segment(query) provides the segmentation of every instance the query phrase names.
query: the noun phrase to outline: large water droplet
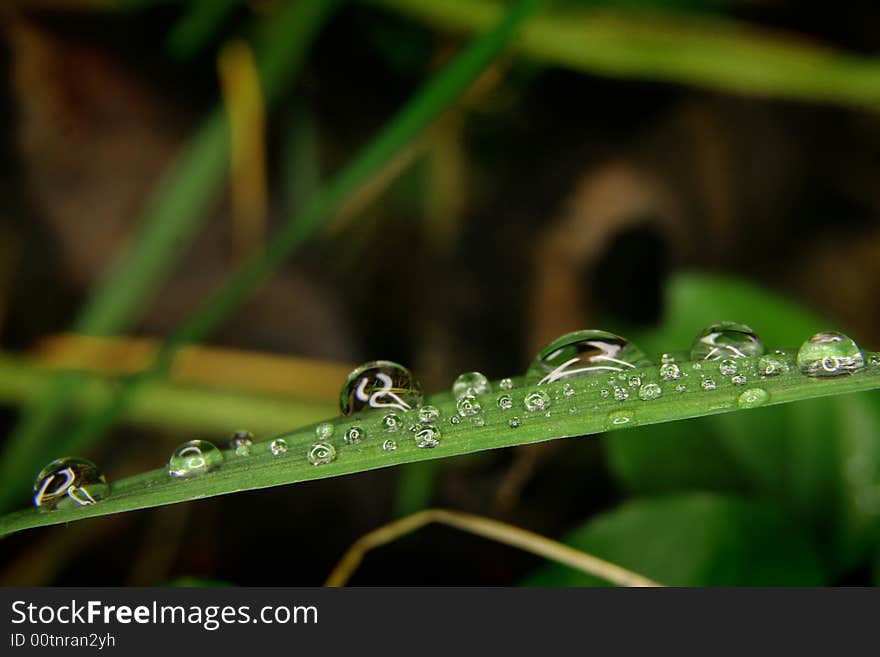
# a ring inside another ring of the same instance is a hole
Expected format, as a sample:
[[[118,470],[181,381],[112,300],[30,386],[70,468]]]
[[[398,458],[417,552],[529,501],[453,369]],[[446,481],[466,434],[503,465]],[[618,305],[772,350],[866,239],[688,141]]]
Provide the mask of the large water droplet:
[[[322,441],[312,445],[307,453],[308,460],[312,465],[317,466],[329,464],[336,459],[336,451],[331,443]]]
[[[665,381],[678,380],[681,376],[680,366],[673,362],[664,362],[659,369],[660,377]]]
[[[440,415],[439,409],[432,405],[427,405],[420,408],[418,413],[419,421],[423,423],[429,423],[435,421]]]
[[[269,447],[270,451],[273,456],[282,456],[288,452],[288,444],[286,440],[282,438],[279,438],[272,440]]]
[[[725,321],[711,324],[703,329],[697,336],[692,346],[690,355],[692,360],[715,360],[729,358],[757,357],[764,353],[764,344],[755,332],[747,325],[735,322]]]
[[[769,400],[770,396],[768,392],[761,388],[749,388],[742,392],[737,399],[737,405],[742,408],[750,408],[760,406],[764,404]]]
[[[64,457],[53,461],[43,468],[36,478],[33,489],[34,493],[33,500],[34,505],[45,511],[91,505],[109,496],[109,486],[105,477],[99,468],[92,462],[84,458]]]
[[[551,401],[549,395],[543,391],[537,391],[526,395],[523,402],[524,406],[527,410],[532,412],[543,411],[549,408]]]
[[[430,425],[424,425],[413,435],[418,448],[433,448],[439,445],[440,441],[440,433],[436,426]]]
[[[343,441],[349,445],[356,445],[361,443],[366,437],[366,432],[359,426],[352,426],[347,429],[343,436]]]
[[[829,377],[842,375],[854,372],[864,367],[865,363],[863,355],[854,341],[846,335],[835,332],[821,332],[814,335],[801,346],[797,355],[797,362],[799,370],[805,375],[817,377]]]
[[[662,396],[662,389],[657,383],[648,383],[640,387],[639,392],[639,398],[644,401],[654,400]]]
[[[581,330],[561,336],[549,344],[540,351],[528,369],[527,378],[541,385],[567,378],[606,374],[612,371],[622,371],[650,364],[641,350],[624,338],[609,332],[598,330]]]
[[[458,376],[454,382],[452,388],[452,392],[455,399],[459,399],[467,394],[473,396],[487,394],[491,392],[491,386],[487,377],[479,372],[467,372]]]
[[[478,414],[482,410],[481,406],[474,396],[470,395],[466,395],[457,401],[456,406],[459,415],[465,417]]]
[[[422,400],[422,387],[414,378],[409,370],[401,365],[390,361],[372,361],[359,366],[348,375],[340,396],[340,405],[343,415],[349,415],[368,408],[384,408],[405,411],[420,405]]]
[[[168,464],[168,475],[177,478],[190,478],[203,475],[219,467],[224,462],[222,452],[210,442],[202,440],[192,440],[182,444],[173,452]]]
[[[230,447],[237,456],[249,456],[254,442],[254,436],[250,431],[240,430],[234,433],[230,441]]]

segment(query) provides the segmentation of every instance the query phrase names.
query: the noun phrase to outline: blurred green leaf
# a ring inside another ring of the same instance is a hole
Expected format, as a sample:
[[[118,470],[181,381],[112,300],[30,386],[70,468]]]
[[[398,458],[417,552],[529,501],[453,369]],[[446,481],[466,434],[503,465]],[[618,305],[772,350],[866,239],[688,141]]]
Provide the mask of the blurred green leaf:
[[[681,586],[736,586],[819,585],[827,583],[816,554],[809,541],[772,505],[719,494],[698,493],[629,502],[614,510],[595,518],[571,534],[565,541],[569,545],[613,562],[666,585]],[[524,583],[536,586],[586,586],[605,585],[600,580],[557,564],[550,564],[542,567]]]
[[[676,430],[676,425],[643,427],[605,442],[612,470],[629,492],[642,495],[701,490],[723,491],[738,489],[778,504],[811,531],[834,573],[842,574],[862,563],[878,535],[880,468],[880,406],[877,395],[866,394],[837,399],[816,399],[744,413],[707,417]],[[813,333],[832,325],[789,301],[742,281],[691,274],[675,278],[668,287],[665,318],[660,328],[634,337],[639,344],[657,352],[659,345],[676,345],[685,350],[699,328],[718,319],[746,320],[772,346],[796,346]]]

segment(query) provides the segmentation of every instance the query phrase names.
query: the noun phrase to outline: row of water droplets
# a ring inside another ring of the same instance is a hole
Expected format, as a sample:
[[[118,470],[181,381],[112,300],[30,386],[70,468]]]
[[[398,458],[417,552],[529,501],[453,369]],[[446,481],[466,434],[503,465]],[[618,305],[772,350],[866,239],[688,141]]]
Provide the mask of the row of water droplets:
[[[581,330],[561,336],[539,351],[526,373],[524,383],[553,389],[556,402],[575,395],[570,379],[607,376],[608,387],[600,387],[600,397],[624,401],[635,394],[640,401],[653,401],[665,394],[661,383],[642,381],[641,375],[629,372],[653,364],[637,346],[620,336],[601,330]],[[399,434],[411,434],[415,447],[431,449],[441,444],[440,411],[433,405],[423,405],[422,387],[407,368],[390,361],[371,361],[350,372],[340,394],[340,410],[347,417],[373,409],[385,409],[381,422],[381,449],[389,453],[398,449]],[[679,364],[673,355],[663,354],[658,372],[662,382],[669,383],[678,394],[686,391],[687,366],[699,376],[702,389],[709,391],[717,389],[716,380],[702,372],[704,361],[717,361],[717,373],[744,388],[736,403],[742,407],[756,407],[769,402],[769,393],[761,387],[748,387],[748,374],[737,359],[755,358],[755,370],[762,379],[787,372],[789,368],[784,352],[765,353],[764,343],[748,325],[732,322],[718,322],[708,326],[697,335],[690,350],[690,364]],[[42,510],[91,505],[107,497],[111,490],[102,471],[88,459],[68,457],[52,461],[38,474],[34,487],[33,503]],[[853,339],[837,332],[820,332],[808,339],[798,350],[796,361],[800,373],[812,377],[832,377],[850,374],[865,368],[865,358]],[[169,477],[186,480],[218,469],[226,460],[220,448],[205,440],[189,440],[175,449],[166,467]],[[448,421],[455,426],[466,419],[476,426],[483,426],[482,403],[494,391],[487,377],[477,371],[459,375],[451,387],[457,411]],[[327,421],[315,426],[315,440],[305,452],[312,466],[332,464],[338,453],[331,440],[336,427]],[[513,379],[502,379],[494,403],[501,411],[512,411],[508,424],[513,430],[522,424],[512,393]],[[553,399],[543,388],[524,395],[520,406],[525,413],[549,415]],[[254,435],[240,430],[232,435],[230,450],[236,457],[247,458],[256,451]],[[342,442],[354,447],[366,441],[367,431],[356,420],[343,433]],[[606,421],[607,428],[635,422],[631,410],[611,412]],[[268,442],[268,452],[274,457],[285,457],[290,449],[283,437]],[[576,406],[569,405],[568,412],[576,413]],[[879,364],[876,355],[872,359],[873,365]]]

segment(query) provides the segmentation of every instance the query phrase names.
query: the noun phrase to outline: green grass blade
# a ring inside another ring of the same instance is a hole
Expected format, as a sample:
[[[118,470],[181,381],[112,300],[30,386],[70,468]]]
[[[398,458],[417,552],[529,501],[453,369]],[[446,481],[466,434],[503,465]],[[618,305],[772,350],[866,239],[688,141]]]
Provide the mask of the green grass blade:
[[[224,110],[218,106],[204,122],[172,168],[167,172],[141,222],[130,248],[123,253],[95,290],[74,324],[75,332],[93,335],[110,335],[124,331],[134,323],[201,222],[209,205],[224,181],[229,159],[229,137]],[[318,30],[336,3],[325,0],[302,0],[288,5],[285,10],[273,19],[257,45],[258,65],[266,99],[271,103],[283,87],[299,70]],[[0,462],[0,477],[6,483],[0,491],[0,508],[8,508],[11,500],[21,493],[31,471],[43,461],[51,433],[78,384],[78,376],[68,373],[47,390],[42,400],[28,406],[6,443]]]
[[[592,10],[547,13],[530,22],[515,46],[521,54],[539,62],[604,76],[669,81],[725,91],[799,100],[827,102],[876,110],[880,104],[880,59],[847,54],[792,38],[788,39],[735,21],[683,14],[641,14],[630,12]],[[503,10],[503,3],[496,0],[368,0],[372,3],[391,9],[437,28],[468,32],[481,30],[494,21]]]
[[[664,391],[660,397],[643,402],[635,390],[625,402],[600,392],[609,385],[605,377],[587,377],[547,386],[524,386],[520,383],[507,393],[513,397],[513,409],[503,410],[496,405],[497,392],[479,397],[482,409],[478,416],[463,417],[455,424],[456,406],[449,393],[436,394],[427,400],[441,411],[436,424],[441,433],[440,444],[432,449],[419,449],[407,428],[392,434],[383,429],[381,411],[375,410],[351,418],[341,417],[331,420],[335,428],[331,440],[338,457],[328,465],[312,466],[305,456],[315,441],[313,425],[283,435],[290,448],[284,456],[271,456],[267,441],[256,442],[251,456],[242,458],[225,451],[226,462],[216,471],[190,480],[172,480],[162,468],[112,483],[112,496],[94,505],[42,514],[33,508],[0,517],[0,536],[30,528],[243,491],[366,471],[385,467],[567,437],[582,436],[634,426],[671,421],[738,410],[745,391],[759,387],[767,394],[764,405],[880,388],[880,357],[875,353],[865,353],[871,364],[856,373],[833,378],[804,377],[797,369],[794,356],[786,356],[791,371],[763,379],[756,372],[756,359],[737,359],[738,373],[748,378],[748,385],[738,385],[718,372],[718,362],[681,363],[682,377],[674,382],[660,380],[657,366],[628,371],[625,378],[640,377],[642,384],[658,383]],[[543,410],[531,412],[524,407],[525,396],[542,390],[548,394],[551,403]],[[366,439],[358,445],[346,445],[342,438],[347,428],[356,424],[366,432]],[[403,426],[418,425],[416,410],[403,414]],[[718,384],[715,390],[704,390],[700,383],[704,377],[710,377]],[[383,450],[383,442],[390,437],[396,441],[396,450]],[[515,429],[509,424],[514,417],[519,421]],[[683,392],[676,391],[678,385],[686,386]]]

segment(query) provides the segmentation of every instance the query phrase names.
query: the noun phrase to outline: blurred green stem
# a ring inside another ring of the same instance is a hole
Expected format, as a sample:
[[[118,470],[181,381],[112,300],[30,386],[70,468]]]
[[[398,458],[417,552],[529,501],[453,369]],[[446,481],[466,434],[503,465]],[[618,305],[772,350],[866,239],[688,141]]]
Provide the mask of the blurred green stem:
[[[525,27],[513,47],[521,54],[538,62],[604,76],[677,82],[718,90],[808,101],[821,101],[876,110],[880,104],[880,59],[851,55],[751,27],[735,21],[670,12],[643,13],[603,10],[568,10],[538,15]],[[371,4],[380,5],[437,28],[468,33],[483,30],[504,12],[504,3],[494,0],[365,0]]]

